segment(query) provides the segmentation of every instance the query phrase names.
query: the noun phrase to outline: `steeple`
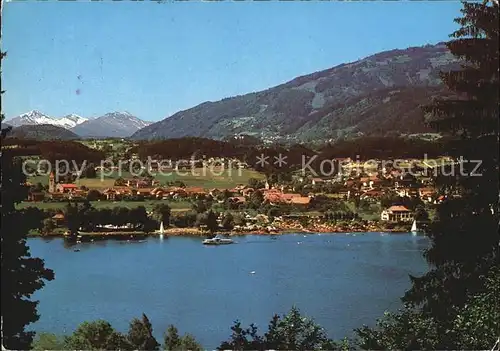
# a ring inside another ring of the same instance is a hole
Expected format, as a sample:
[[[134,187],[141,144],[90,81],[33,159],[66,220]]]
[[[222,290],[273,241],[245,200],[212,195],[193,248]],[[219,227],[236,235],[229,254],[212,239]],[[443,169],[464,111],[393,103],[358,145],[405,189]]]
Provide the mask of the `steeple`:
[[[52,171],[49,176],[49,193],[54,193],[55,191],[55,176],[53,171]]]

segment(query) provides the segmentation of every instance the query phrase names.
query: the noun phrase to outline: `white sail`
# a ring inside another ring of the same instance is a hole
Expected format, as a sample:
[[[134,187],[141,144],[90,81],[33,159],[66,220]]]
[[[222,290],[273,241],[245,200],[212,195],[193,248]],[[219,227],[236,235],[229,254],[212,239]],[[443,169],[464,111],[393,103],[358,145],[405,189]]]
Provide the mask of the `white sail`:
[[[411,228],[411,232],[414,233],[418,232],[416,220],[414,220]]]
[[[164,234],[164,227],[163,222],[161,222],[159,232],[160,234]]]

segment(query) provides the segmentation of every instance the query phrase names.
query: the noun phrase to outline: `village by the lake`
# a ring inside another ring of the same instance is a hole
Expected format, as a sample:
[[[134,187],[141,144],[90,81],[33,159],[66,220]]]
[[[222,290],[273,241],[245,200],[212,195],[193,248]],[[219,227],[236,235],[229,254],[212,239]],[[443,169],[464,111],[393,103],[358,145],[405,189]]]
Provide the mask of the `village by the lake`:
[[[448,197],[460,197],[459,193],[441,193],[436,188],[434,182],[454,162],[445,156],[430,160],[409,159],[357,161],[348,157],[329,160],[338,170],[329,170],[333,175],[320,177],[315,171],[296,165],[298,169],[283,177],[278,166],[273,173],[261,168],[257,157],[254,163],[257,170],[241,159],[224,157],[208,157],[200,151],[199,159],[163,160],[151,158],[140,160],[137,154],[128,152],[137,146],[133,143],[118,139],[87,141],[83,143],[110,159],[102,159],[99,165],[85,164],[83,169],[65,171],[64,177],[44,169],[37,157],[23,161],[31,177],[26,178],[27,196],[17,207],[31,210],[40,222],[31,235],[51,236],[70,235],[127,237],[127,232],[141,239],[146,235],[158,235],[161,222],[164,228],[161,234],[210,236],[219,233],[234,235],[247,233],[254,234],[282,234],[288,232],[409,232],[414,222],[422,229],[429,221],[435,207]],[[67,212],[73,207],[79,208],[81,218],[75,218],[81,225],[68,224]],[[105,166],[117,159],[121,167]],[[132,169],[134,163],[143,165]],[[69,226],[77,231],[70,233]]]

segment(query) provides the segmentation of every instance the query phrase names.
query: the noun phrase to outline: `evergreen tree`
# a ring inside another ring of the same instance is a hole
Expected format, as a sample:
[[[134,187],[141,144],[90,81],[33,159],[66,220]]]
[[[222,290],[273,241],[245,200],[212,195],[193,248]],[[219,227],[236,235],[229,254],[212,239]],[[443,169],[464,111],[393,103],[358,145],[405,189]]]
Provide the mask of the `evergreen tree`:
[[[167,331],[164,338],[164,346],[165,350],[169,350],[169,351],[178,349],[180,347],[181,343],[181,339],[179,335],[178,330],[174,325],[169,325],[167,329]]]
[[[232,230],[234,226],[234,219],[233,215],[229,212],[226,212],[224,216],[222,222],[222,227],[226,230]]]
[[[407,306],[398,313],[386,313],[384,317],[378,321],[378,329],[364,327],[357,330],[359,346],[363,349],[413,350],[418,349],[459,349],[468,350],[489,349],[494,343],[500,329],[500,309],[494,307],[498,305],[498,297],[500,282],[500,272],[499,268],[494,268],[482,281],[485,287],[485,291],[471,296],[463,307],[456,308],[453,319],[448,325],[447,329],[443,330],[439,323],[432,316],[420,310]]]
[[[45,281],[54,279],[54,272],[45,268],[43,260],[31,257],[26,240],[30,224],[23,220],[23,214],[15,208],[15,204],[21,202],[27,196],[26,177],[22,172],[20,160],[15,156],[22,156],[15,153],[16,149],[2,149],[0,159],[1,219],[0,226],[1,245],[2,249],[1,258],[1,310],[2,332],[2,345],[9,349],[28,349],[32,343],[34,332],[26,332],[24,327],[40,319],[36,309],[38,302],[29,300],[33,293],[45,286]],[[11,128],[2,129],[0,140],[1,143]],[[1,58],[5,57],[5,53],[1,53]],[[1,114],[1,121],[5,117]]]
[[[82,224],[83,220],[81,211],[79,209],[77,204],[72,205],[71,203],[68,203],[65,208],[64,213],[64,219],[70,235],[75,235],[77,234],[79,229]]]
[[[252,324],[247,328],[242,328],[240,321],[235,321],[233,326],[231,327],[232,333],[229,340],[221,343],[217,350],[322,350],[336,350],[344,346],[335,343],[327,337],[324,329],[309,318],[302,316],[296,307],[293,307],[287,314],[282,316],[274,315],[269,324],[268,331],[262,336],[259,335],[256,325]]]
[[[108,321],[101,320],[90,322],[84,322],[76,329],[74,333],[65,338],[65,349],[76,350],[132,350],[134,349],[127,341],[125,337],[114,329]]]
[[[160,203],[162,204],[158,204],[153,208],[153,212],[157,220],[164,223],[164,226],[169,226],[170,224],[171,209],[169,205],[165,203]]]
[[[66,346],[61,338],[54,334],[50,333],[45,333],[37,333],[36,337],[32,345],[31,350],[39,351],[54,350],[63,350]]]
[[[412,288],[404,295],[405,308],[397,314],[389,314],[379,322],[378,329],[363,328],[357,331],[361,341],[360,347],[373,349],[490,349],[498,336],[498,285],[499,273],[498,268],[498,171],[499,43],[499,4],[486,1],[482,3],[463,2],[463,16],[455,20],[462,27],[451,35],[454,39],[447,44],[452,54],[463,60],[462,70],[442,73],[442,80],[449,89],[456,92],[456,96],[447,100],[438,99],[425,109],[429,123],[439,131],[454,135],[448,151],[459,162],[452,166],[452,176],[440,177],[437,182],[441,192],[447,195],[447,199],[437,207],[436,219],[429,225],[427,232],[432,244],[424,255],[433,268],[421,277],[412,277]]]
[[[128,342],[137,350],[158,350],[160,345],[154,337],[153,334],[153,329],[151,324],[147,316],[144,313],[141,320],[135,318],[131,321],[129,331],[127,337]]]
[[[169,325],[169,326],[165,335],[164,342],[164,346],[165,350],[172,351],[182,351],[186,350],[193,351],[202,351],[203,347],[198,343],[192,335],[187,334],[180,336],[177,328],[173,325]]]
[[[465,61],[461,70],[441,73],[441,77],[446,86],[457,93],[457,98],[436,101],[425,109],[428,113],[429,123],[441,132],[451,132],[455,137],[450,154],[458,160],[467,160],[454,167],[454,182],[443,185],[442,191],[449,194],[448,200],[437,208],[437,220],[429,226],[429,236],[433,244],[425,255],[434,268],[421,278],[413,278],[413,288],[406,294],[405,301],[421,306],[446,328],[444,322],[453,318],[453,309],[464,304],[469,296],[484,289],[481,279],[496,263],[498,258],[498,163],[499,51],[499,3],[470,3],[464,2],[463,17],[454,20],[462,27],[451,35],[456,39],[446,43],[452,54]],[[459,193],[459,197],[450,196]]]
[[[192,351],[201,351],[205,350],[191,334],[186,334],[182,336],[181,341],[181,350]]]
[[[214,211],[210,210],[209,210],[206,215],[206,222],[207,228],[210,232],[211,233],[215,232],[218,228],[217,218],[217,214]]]

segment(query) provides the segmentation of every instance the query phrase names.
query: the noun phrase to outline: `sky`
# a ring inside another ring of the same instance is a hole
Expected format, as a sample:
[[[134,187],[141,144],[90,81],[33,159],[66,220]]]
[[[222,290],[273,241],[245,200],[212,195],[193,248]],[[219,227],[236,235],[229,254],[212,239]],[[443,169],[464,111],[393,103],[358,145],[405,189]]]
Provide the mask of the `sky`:
[[[204,102],[266,89],[299,76],[357,60],[382,51],[436,43],[449,40],[449,34],[458,27],[452,20],[460,15],[461,4],[457,1],[289,2],[110,2],[29,2],[4,2],[2,25],[2,51],[9,53],[2,63],[2,108],[7,118],[35,109],[51,116],[59,117],[72,113],[87,117],[97,117],[111,111],[127,111],[145,120],[156,121]]]

